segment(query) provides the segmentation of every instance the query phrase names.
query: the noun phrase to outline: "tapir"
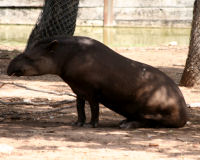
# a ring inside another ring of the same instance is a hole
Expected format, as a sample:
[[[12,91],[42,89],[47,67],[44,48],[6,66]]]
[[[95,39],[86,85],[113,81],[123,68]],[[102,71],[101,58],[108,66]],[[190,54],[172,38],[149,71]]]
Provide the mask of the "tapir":
[[[117,53],[102,43],[96,40],[87,37],[75,36],[69,37],[61,36],[59,37],[53,37],[38,42],[30,49],[14,58],[10,63],[7,70],[7,75],[22,76],[37,76],[47,74],[54,74],[59,76],[70,86],[72,90],[77,96],[77,107],[78,119],[75,124],[78,126],[83,126],[88,125],[92,127],[97,127],[99,120],[99,104],[103,104],[104,106],[121,115],[126,118],[120,124],[120,128],[128,128],[147,127],[151,128],[156,127],[165,127],[170,128],[183,127],[187,121],[186,103],[182,94],[175,82],[165,74],[159,70],[151,66],[125,57]],[[85,105],[85,101],[88,101],[91,109],[91,120],[89,124],[86,124]]]

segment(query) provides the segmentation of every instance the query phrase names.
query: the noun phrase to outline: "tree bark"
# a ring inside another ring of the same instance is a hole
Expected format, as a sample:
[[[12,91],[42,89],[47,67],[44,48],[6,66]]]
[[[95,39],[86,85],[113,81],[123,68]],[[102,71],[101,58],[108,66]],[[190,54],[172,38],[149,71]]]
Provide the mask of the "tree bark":
[[[196,86],[200,84],[200,0],[195,0],[194,4],[193,17],[191,33],[190,37],[190,41],[188,57],[187,58],[185,67],[180,83],[181,86],[190,87]]]

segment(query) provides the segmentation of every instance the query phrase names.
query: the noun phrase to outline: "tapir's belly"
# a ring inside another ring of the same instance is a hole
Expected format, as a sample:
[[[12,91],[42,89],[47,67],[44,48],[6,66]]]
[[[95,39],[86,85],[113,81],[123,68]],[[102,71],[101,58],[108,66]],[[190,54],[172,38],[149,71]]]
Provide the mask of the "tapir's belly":
[[[102,86],[99,88],[88,88],[84,86],[89,86],[85,84],[83,85],[69,83],[69,85],[75,94],[82,97],[86,100],[89,101],[92,99],[94,99],[105,106],[106,107],[117,113],[126,117],[130,114],[131,114],[136,111],[137,106],[134,106],[134,97],[129,95],[126,95],[123,90],[117,89],[119,90],[114,90],[112,86]],[[91,84],[90,85],[91,87]]]
[[[116,95],[116,93],[109,93],[103,94],[101,93],[97,96],[99,103],[103,104],[104,106],[117,113],[124,116],[125,117],[133,117],[133,115],[137,113],[140,110],[139,105],[135,101],[135,100],[134,96],[126,95],[125,96],[122,92],[120,95],[119,91]]]

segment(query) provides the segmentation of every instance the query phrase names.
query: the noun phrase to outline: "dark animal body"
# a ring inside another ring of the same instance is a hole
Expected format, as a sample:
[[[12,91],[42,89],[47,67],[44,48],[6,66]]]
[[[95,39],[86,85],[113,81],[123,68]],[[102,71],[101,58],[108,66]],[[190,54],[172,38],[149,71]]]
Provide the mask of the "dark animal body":
[[[85,37],[80,37],[55,37],[38,43],[31,49],[25,53],[19,55],[11,61],[7,71],[8,75],[23,76],[36,76],[46,74],[55,74],[61,77],[71,88],[77,96],[77,103],[78,121],[75,123],[80,126],[84,125],[86,119],[84,107],[86,99],[89,102],[91,110],[91,120],[90,125],[94,127],[98,126],[99,116],[99,102],[127,119],[121,123],[121,128],[138,127],[180,127],[184,126],[187,120],[186,105],[183,95],[175,83],[166,75],[164,73],[153,67],[127,58],[120,55],[103,44],[95,40]]]

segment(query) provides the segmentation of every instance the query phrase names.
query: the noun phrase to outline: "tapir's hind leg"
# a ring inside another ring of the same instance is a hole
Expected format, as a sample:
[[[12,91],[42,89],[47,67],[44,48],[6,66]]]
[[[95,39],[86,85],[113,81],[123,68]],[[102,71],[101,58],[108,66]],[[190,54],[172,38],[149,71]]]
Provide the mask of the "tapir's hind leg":
[[[157,122],[157,123],[160,127],[173,128],[177,128],[182,127],[186,124],[187,120],[187,116],[184,114],[182,114],[178,112],[174,112],[169,115],[163,115],[162,119],[161,119],[155,122]]]
[[[174,128],[183,127],[185,125],[186,121],[187,120],[185,115],[182,115],[178,112],[173,112],[169,114],[163,114],[145,115],[140,118],[141,119],[133,120],[125,120],[120,123],[120,128],[126,129],[135,128]]]

